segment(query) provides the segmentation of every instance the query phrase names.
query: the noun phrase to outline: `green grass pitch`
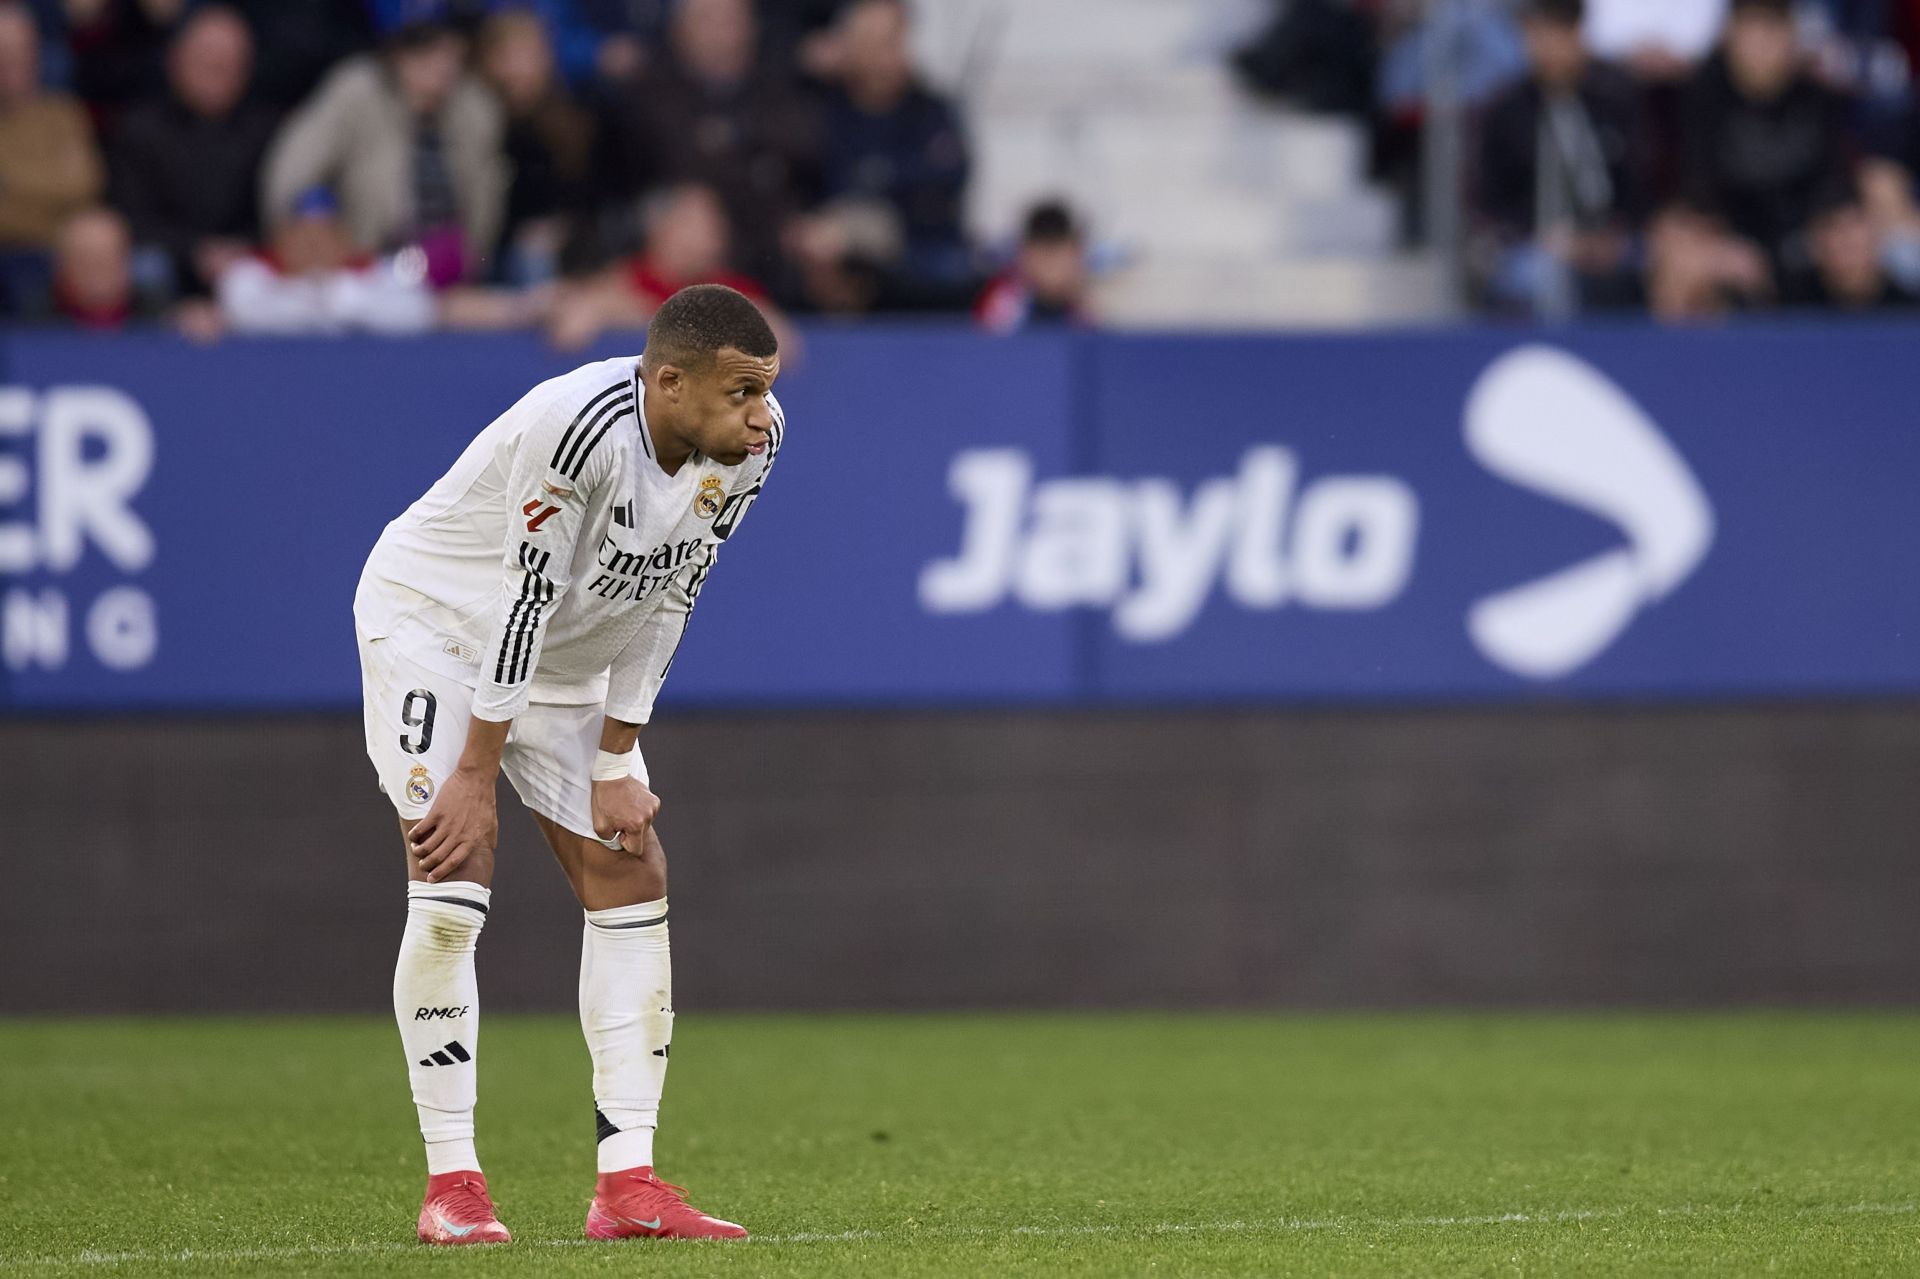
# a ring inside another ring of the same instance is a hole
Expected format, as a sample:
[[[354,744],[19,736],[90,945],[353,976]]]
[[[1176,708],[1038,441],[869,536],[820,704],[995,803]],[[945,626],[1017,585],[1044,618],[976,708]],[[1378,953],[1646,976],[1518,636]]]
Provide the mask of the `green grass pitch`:
[[[659,1149],[662,1173],[692,1188],[694,1203],[746,1223],[758,1237],[747,1244],[584,1244],[579,1233],[592,1182],[591,1109],[584,1049],[570,1019],[490,1016],[483,1025],[480,1148],[514,1244],[485,1250],[426,1250],[410,1236],[423,1178],[394,1030],[384,1019],[0,1021],[0,1272],[33,1275],[989,1275],[1587,1275],[1920,1273],[1920,1017],[1904,1014],[1522,1015],[1045,1015],[726,1017],[681,1013]]]

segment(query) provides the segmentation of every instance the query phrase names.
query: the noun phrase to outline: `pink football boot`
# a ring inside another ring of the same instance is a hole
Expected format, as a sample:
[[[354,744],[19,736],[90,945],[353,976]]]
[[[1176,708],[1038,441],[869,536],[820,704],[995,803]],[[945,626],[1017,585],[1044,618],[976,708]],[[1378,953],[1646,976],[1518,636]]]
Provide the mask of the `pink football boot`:
[[[451,1246],[510,1242],[510,1232],[496,1217],[484,1176],[478,1171],[456,1171],[429,1177],[426,1193],[417,1223],[418,1237],[425,1243]]]
[[[739,1225],[706,1215],[687,1204],[684,1189],[656,1178],[651,1167],[645,1166],[599,1175],[595,1197],[586,1219],[585,1236],[594,1239],[654,1238],[745,1239],[749,1233]]]

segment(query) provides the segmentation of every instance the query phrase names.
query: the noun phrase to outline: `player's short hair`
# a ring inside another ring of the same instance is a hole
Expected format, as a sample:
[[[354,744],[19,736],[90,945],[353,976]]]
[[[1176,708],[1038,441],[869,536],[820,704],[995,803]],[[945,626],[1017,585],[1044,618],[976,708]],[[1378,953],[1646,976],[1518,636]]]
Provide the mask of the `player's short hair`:
[[[754,302],[735,289],[719,284],[698,284],[681,289],[666,300],[654,314],[647,329],[646,358],[653,365],[669,363],[688,368],[704,368],[721,349],[731,348],[753,358],[769,358],[777,354],[778,344],[773,329]]]

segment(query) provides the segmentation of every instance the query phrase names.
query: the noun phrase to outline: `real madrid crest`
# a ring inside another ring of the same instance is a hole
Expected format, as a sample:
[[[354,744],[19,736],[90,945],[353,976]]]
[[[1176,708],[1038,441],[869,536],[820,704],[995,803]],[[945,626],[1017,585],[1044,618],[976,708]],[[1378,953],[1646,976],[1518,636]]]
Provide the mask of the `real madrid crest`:
[[[724,503],[724,487],[721,480],[715,476],[707,476],[701,480],[698,491],[694,499],[694,512],[701,520],[712,520],[720,511]]]
[[[434,785],[425,765],[416,765],[411,769],[406,785],[406,794],[413,803],[426,804],[431,801],[434,793]]]

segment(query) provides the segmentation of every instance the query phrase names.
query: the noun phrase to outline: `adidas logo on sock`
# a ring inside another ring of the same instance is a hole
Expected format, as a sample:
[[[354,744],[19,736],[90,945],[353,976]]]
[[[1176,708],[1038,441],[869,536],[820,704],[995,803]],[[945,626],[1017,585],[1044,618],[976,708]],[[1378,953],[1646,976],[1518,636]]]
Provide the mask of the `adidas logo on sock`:
[[[471,1055],[459,1042],[449,1042],[440,1050],[436,1050],[427,1057],[421,1059],[418,1064],[424,1067],[445,1066],[471,1061]]]

